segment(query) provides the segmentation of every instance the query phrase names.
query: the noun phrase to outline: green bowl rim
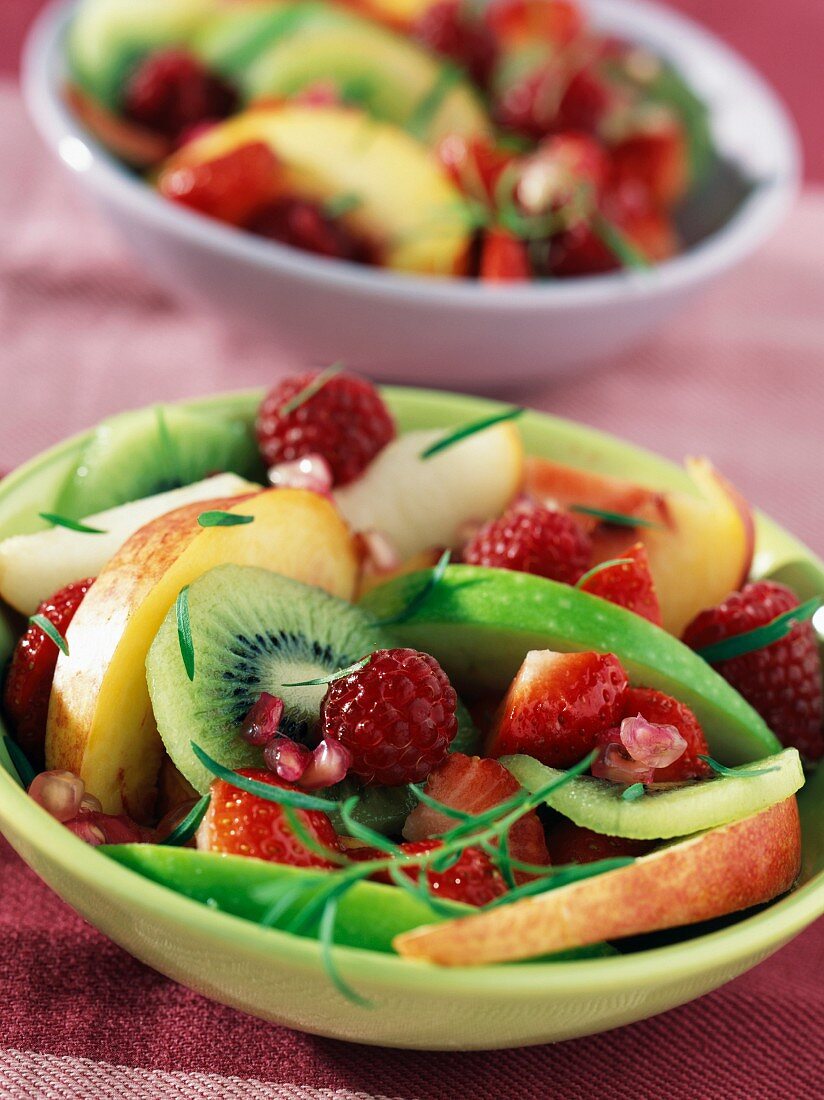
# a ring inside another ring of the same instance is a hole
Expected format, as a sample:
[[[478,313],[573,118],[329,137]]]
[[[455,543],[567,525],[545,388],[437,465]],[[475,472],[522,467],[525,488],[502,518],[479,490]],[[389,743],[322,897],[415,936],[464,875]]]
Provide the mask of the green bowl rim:
[[[480,993],[493,987],[499,997],[504,974],[507,995],[544,995],[548,978],[559,992],[624,988],[629,984],[654,983],[656,975],[665,972],[668,979],[693,977],[718,965],[745,964],[756,954],[768,955],[824,913],[824,875],[823,871],[765,909],[726,928],[679,943],[601,959],[444,968],[386,953],[341,946],[334,948],[339,967],[373,986],[388,989],[406,986],[424,988],[433,994]],[[193,924],[237,951],[270,956],[275,948],[291,969],[318,971],[322,966],[319,943],[312,939],[294,936],[208,907],[119,864],[86,845],[32,802],[13,776],[0,763],[0,820],[13,817],[16,829],[25,837],[40,835],[37,847],[48,851],[49,858],[77,880],[115,895],[121,902],[152,912],[160,908],[167,917]],[[407,394],[425,403],[501,408],[501,403],[461,394],[388,386],[388,394]],[[35,457],[4,479],[2,489],[14,488],[19,479],[53,462],[78,445],[87,433],[80,433]],[[535,412],[537,423],[561,423],[580,431],[593,442],[624,442],[581,425]],[[206,407],[236,400],[239,406],[262,391],[253,389],[181,403]],[[813,553],[770,521],[764,523],[782,535],[824,577],[824,568]],[[630,451],[646,455],[662,468],[675,473],[679,468],[657,456],[625,443]]]

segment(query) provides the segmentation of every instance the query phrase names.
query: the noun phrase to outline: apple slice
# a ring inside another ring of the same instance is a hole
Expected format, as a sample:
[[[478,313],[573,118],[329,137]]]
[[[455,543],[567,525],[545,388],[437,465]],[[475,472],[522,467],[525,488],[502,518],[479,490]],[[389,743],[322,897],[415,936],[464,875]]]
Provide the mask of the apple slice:
[[[466,966],[530,959],[596,943],[709,920],[765,903],[791,888],[799,874],[801,862],[801,835],[797,803],[793,796],[754,815],[660,849],[624,867],[533,897],[525,898],[479,914],[403,933],[395,938],[394,947],[401,955],[447,966]]]
[[[344,517],[356,531],[376,530],[387,536],[404,560],[433,547],[458,548],[462,542],[462,529],[470,522],[483,522],[501,514],[519,489],[522,475],[523,449],[519,433],[513,425],[506,422],[477,433],[426,460],[420,457],[427,447],[444,435],[443,430],[406,432],[384,448],[359,479],[335,492],[335,499]]]
[[[233,474],[217,475],[184,487],[146,497],[84,518],[82,524],[99,529],[101,534],[84,533],[57,526],[33,534],[14,536],[0,543],[0,597],[24,615],[33,614],[40,603],[66,585],[81,578],[96,576],[127,539],[143,526],[160,516],[192,503],[258,491],[260,487]]]
[[[147,690],[145,664],[149,647],[180,590],[219,564],[255,565],[316,586],[343,598],[352,599],[357,577],[357,559],[352,536],[329,500],[304,490],[274,489],[243,498],[208,502],[208,508],[253,516],[253,522],[240,525],[202,528],[196,522],[206,503],[192,504],[156,519],[132,536],[99,575],[67,631],[69,654],[58,659],[50,704],[46,745],[47,767],[71,770],[83,778],[87,789],[102,801],[106,813],[128,812],[137,820],[146,820],[151,810],[162,753]]]

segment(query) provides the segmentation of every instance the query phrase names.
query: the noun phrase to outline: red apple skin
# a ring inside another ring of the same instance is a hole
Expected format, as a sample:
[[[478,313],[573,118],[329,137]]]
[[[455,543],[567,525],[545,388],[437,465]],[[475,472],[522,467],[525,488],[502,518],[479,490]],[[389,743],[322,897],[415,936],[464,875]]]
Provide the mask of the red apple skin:
[[[743,820],[705,832],[641,858],[623,868],[561,888],[540,897],[527,898],[478,915],[417,929],[397,937],[393,944],[400,955],[422,959],[446,966],[468,966],[533,958],[568,949],[712,919],[768,901],[790,889],[799,875],[801,863],[801,833],[796,799],[792,797]]]

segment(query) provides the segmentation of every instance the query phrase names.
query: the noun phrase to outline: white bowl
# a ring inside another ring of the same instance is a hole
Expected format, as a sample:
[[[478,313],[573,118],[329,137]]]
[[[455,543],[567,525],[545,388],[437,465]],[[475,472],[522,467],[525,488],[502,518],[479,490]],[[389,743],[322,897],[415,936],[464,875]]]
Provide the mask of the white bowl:
[[[746,259],[777,227],[797,193],[800,171],[799,143],[791,119],[758,74],[717,39],[686,18],[641,0],[592,0],[588,6],[597,28],[647,46],[672,62],[709,107],[713,139],[725,162],[736,169],[721,175],[708,205],[736,208],[720,228],[691,246],[684,254],[647,272],[628,272],[511,287],[403,275],[320,258],[249,235],[170,204],[116,162],[89,137],[63,104],[64,40],[73,5],[62,2],[47,9],[33,27],[24,56],[23,86],[28,106],[41,135],[84,189],[93,195],[153,278],[176,294],[193,297],[266,332],[279,352],[306,364],[340,361],[380,379],[489,390],[552,377],[640,342],[724,272]],[[742,176],[756,183],[747,195],[737,194]]]

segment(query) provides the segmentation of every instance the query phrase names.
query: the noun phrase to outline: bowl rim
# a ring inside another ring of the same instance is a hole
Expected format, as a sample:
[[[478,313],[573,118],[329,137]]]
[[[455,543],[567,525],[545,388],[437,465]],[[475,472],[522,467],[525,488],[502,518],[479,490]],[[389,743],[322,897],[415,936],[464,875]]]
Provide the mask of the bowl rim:
[[[765,957],[824,914],[824,871],[759,912],[725,928],[678,943],[609,958],[444,968],[390,954],[344,946],[334,948],[338,966],[379,989],[426,989],[441,996],[492,993],[499,997],[505,984],[507,997],[545,997],[548,981],[559,994],[659,984],[661,973],[669,980],[692,978],[723,964],[726,969],[756,956]],[[214,910],[115,862],[78,839],[32,801],[0,759],[0,824],[28,838],[37,837],[20,847],[46,851],[49,859],[74,879],[115,895],[118,899],[151,915],[159,911],[247,954],[271,957],[275,954],[291,969],[316,971],[323,966],[318,941],[262,927],[249,920]],[[501,403],[467,395],[404,387],[386,387],[390,394],[404,394],[434,406],[444,403],[456,409],[464,402],[486,406],[491,412],[504,407]],[[76,446],[89,432],[82,432],[36,455],[5,480],[6,489]],[[617,442],[640,455],[650,454],[620,438],[533,411],[537,424],[558,422],[581,429],[586,439]],[[234,391],[181,403],[194,407],[229,402],[258,391]],[[821,575],[824,584],[824,567],[812,552],[798,544],[798,549]],[[652,456],[664,472],[673,465],[656,455]],[[770,527],[795,544],[794,539],[770,522]]]
[[[761,245],[784,218],[799,191],[801,174],[800,140],[795,125],[780,100],[757,71],[717,37],[687,17],[647,0],[590,0],[594,19],[606,11],[632,25],[674,62],[703,53],[755,106],[779,137],[774,150],[775,167],[770,176],[758,182],[737,212],[718,230],[685,253],[645,271],[629,271],[551,282],[512,286],[401,273],[320,258],[274,242],[264,241],[163,200],[92,139],[72,115],[62,98],[59,75],[64,63],[63,40],[76,0],[54,0],[40,14],[32,26],[23,51],[21,80],[25,102],[41,138],[75,176],[82,177],[101,198],[156,230],[263,272],[289,276],[307,285],[332,288],[361,297],[415,303],[436,310],[502,310],[508,312],[579,310],[606,303],[613,305],[649,300],[691,288],[735,265]],[[664,40],[678,48],[667,50]]]

